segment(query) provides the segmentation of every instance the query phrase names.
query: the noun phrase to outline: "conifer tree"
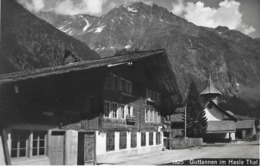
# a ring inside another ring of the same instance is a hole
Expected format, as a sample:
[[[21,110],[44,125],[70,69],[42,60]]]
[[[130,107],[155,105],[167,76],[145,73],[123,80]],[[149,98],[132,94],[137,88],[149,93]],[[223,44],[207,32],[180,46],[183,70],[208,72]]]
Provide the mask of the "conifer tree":
[[[207,119],[205,115],[204,107],[201,100],[196,86],[193,80],[190,85],[186,103],[186,133],[187,137],[192,137],[196,138],[203,137],[203,136],[206,132],[207,128]],[[185,120],[185,111],[183,114],[183,120]],[[184,135],[184,130],[183,133]]]

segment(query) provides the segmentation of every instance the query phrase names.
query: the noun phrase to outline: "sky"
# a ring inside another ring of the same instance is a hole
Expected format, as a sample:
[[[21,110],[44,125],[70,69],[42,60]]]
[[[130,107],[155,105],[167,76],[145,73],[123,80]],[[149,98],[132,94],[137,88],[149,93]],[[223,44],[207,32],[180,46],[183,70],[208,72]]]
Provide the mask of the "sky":
[[[66,15],[87,14],[96,16],[100,16],[105,14],[112,9],[119,6],[123,4],[128,5],[135,2],[141,1],[149,5],[156,4],[163,7],[167,8],[171,12],[199,26],[204,26],[214,28],[218,26],[225,26],[231,29],[239,30],[243,33],[252,37],[253,38],[260,38],[260,0],[16,0],[20,3],[26,8],[31,11],[35,12],[46,11],[52,11],[58,14]]]

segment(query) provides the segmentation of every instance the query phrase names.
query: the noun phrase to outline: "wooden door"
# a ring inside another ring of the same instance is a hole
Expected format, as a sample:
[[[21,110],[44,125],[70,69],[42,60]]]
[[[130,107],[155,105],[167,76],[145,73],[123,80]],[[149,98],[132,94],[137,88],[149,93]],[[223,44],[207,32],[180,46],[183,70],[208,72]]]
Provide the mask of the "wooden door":
[[[64,155],[65,139],[65,133],[63,132],[52,132],[50,140],[50,164],[53,165],[63,165],[64,163]]]
[[[95,134],[93,133],[79,133],[78,144],[78,163],[79,165],[90,164],[95,164]]]

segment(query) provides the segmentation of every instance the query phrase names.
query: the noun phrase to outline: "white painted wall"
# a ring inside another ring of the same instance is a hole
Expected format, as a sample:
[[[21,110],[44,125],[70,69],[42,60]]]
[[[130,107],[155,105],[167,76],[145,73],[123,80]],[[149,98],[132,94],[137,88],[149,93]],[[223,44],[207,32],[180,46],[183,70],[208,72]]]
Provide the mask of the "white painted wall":
[[[120,133],[121,132],[115,132],[115,140],[114,138],[115,144],[115,151],[119,150],[119,143],[120,139],[119,141]]]
[[[219,121],[224,120],[224,114],[221,112],[213,105],[211,109],[207,108],[207,107],[204,109],[206,117],[207,117],[208,121]]]
[[[120,143],[119,142],[120,132],[115,132],[115,149],[116,150],[107,152],[106,149],[106,138],[107,136],[105,132],[102,132],[96,131],[96,153],[97,155],[110,154],[118,152],[123,152],[121,153],[128,151],[137,150],[137,151],[141,149],[144,151],[148,148],[151,147],[155,147],[162,146],[163,144],[163,136],[162,132],[160,133],[161,139],[161,144],[157,145],[156,144],[156,132],[153,132],[153,142],[154,142],[152,146],[149,145],[149,132],[145,132],[146,136],[146,145],[145,147],[141,147],[141,132],[137,132],[137,147],[135,148],[131,148],[131,132],[127,132],[127,148],[125,149],[120,149],[119,146]]]
[[[146,136],[146,146],[149,146],[149,132],[145,132]]]
[[[126,149],[131,149],[131,132],[127,132],[127,145]]]
[[[101,132],[97,131],[95,132],[96,136],[96,154],[98,155],[107,153],[106,152],[106,134],[105,132]]]
[[[137,132],[137,148],[140,148],[141,146],[141,132]]]
[[[65,165],[77,165],[78,143],[78,131],[72,130],[68,130],[67,132],[66,130],[65,139]]]
[[[231,133],[231,140],[235,140],[236,138],[235,137],[235,133]]]
[[[156,145],[156,132],[153,132],[153,145]]]

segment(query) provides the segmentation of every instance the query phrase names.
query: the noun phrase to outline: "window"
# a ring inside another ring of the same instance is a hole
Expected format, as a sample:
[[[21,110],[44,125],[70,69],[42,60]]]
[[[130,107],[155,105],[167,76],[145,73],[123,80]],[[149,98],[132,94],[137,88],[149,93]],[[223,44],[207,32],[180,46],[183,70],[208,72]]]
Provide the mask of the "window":
[[[118,78],[116,75],[113,75],[113,90],[118,90],[118,83],[117,85],[118,81],[117,82]]]
[[[47,136],[47,132],[45,131],[38,131],[18,130],[12,130],[11,133],[11,157],[14,158],[24,157],[37,156],[46,155],[47,147],[46,140]],[[30,139],[30,135],[32,135],[32,139]],[[31,151],[31,153],[29,149],[33,150]]]
[[[146,89],[146,98],[152,99],[150,100],[154,102],[157,104],[161,104],[160,93],[158,93],[149,89]]]
[[[132,83],[130,81],[126,81],[125,92],[128,94],[132,94]]]
[[[115,136],[114,132],[107,132],[106,146],[106,150],[109,151],[115,150],[115,141],[114,140]]]
[[[128,94],[132,94],[132,82],[119,77],[120,76],[118,76],[114,74],[110,73],[111,74],[108,74],[105,80],[105,84],[104,88],[107,89],[111,89],[111,90],[123,92]]]
[[[141,132],[141,146],[146,146],[146,133],[145,132]]]
[[[149,113],[149,110],[145,109],[145,122],[148,122],[149,120],[149,115],[150,117]]]
[[[117,118],[117,112],[118,104],[116,103],[112,103],[112,118]]]
[[[110,89],[111,87],[111,74],[108,74],[105,80],[105,89]]]
[[[42,131],[37,131],[33,133],[33,148],[32,155],[35,156],[45,155],[46,153],[46,147],[45,149],[46,144],[46,140],[45,135],[46,137],[46,132]]]
[[[117,81],[118,83],[118,91],[122,91],[123,89],[122,78],[118,77]]]
[[[158,132],[156,134],[156,145],[162,144],[161,143],[161,134],[162,133]]]
[[[136,132],[131,132],[131,148],[133,148],[137,147],[137,139],[136,141],[137,136]]]
[[[120,138],[119,147],[121,149],[126,149],[127,143],[127,133],[123,131],[119,133],[121,134],[120,135],[119,140]]]
[[[153,122],[153,115],[154,111],[152,110],[150,110],[150,117],[149,121],[152,122]]]
[[[131,117],[133,117],[133,106],[127,106],[126,112],[126,116]]]
[[[121,118],[124,119],[125,117],[125,108],[124,110],[125,106],[123,105],[121,105]]]
[[[154,122],[157,122],[158,116],[158,112],[155,112],[154,117]]]
[[[150,132],[149,135],[149,145],[153,145],[153,132]]]
[[[124,91],[126,86],[126,82],[125,79],[121,78],[121,87],[122,87],[121,91]]]
[[[104,115],[105,117],[109,117],[110,107],[110,102],[109,101],[105,101],[104,104]]]
[[[28,155],[29,144],[28,143],[30,133],[29,131],[17,130],[13,130],[11,133],[11,156],[12,158],[23,157],[27,157]]]

